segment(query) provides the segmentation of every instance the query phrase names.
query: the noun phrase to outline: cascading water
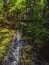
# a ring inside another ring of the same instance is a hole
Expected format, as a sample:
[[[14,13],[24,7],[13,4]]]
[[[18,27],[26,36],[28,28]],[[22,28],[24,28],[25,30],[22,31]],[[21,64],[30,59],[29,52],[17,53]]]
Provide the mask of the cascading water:
[[[23,42],[21,35],[22,37],[21,31],[18,29],[15,34],[12,41],[12,44],[9,49],[6,56],[5,56],[3,61],[3,65],[18,65],[19,61],[20,63],[21,55],[21,49],[23,48],[24,40]],[[10,60],[10,58],[11,58],[11,59]]]
[[[16,36],[16,41],[15,44],[13,45],[14,46],[14,52],[13,52],[13,55],[15,56],[15,59],[17,60],[13,61],[11,65],[17,65],[17,63],[19,63],[20,62],[20,57],[21,57],[21,50],[23,48],[23,45],[22,46],[23,42],[21,41],[22,40],[21,33],[18,29],[15,36]],[[18,62],[16,63],[16,62]]]

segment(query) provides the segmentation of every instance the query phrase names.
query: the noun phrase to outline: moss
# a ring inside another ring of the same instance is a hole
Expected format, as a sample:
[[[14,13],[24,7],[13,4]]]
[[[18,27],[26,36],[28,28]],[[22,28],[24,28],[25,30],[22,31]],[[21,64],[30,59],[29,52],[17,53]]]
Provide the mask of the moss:
[[[7,29],[3,28],[1,29],[0,27],[0,59],[1,57],[0,62],[2,58],[4,55],[5,55],[7,50],[10,45],[10,42],[14,34],[14,31],[12,30]]]
[[[35,59],[33,55],[31,50],[32,48],[32,46],[28,44],[26,44],[22,50],[22,57],[21,61],[25,62],[26,64],[30,63],[29,64],[34,62],[34,58]]]

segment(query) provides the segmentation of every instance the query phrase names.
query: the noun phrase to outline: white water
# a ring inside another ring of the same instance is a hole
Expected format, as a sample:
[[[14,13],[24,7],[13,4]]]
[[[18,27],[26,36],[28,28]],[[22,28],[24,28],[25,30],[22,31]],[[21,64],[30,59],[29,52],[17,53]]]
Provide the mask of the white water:
[[[15,40],[15,37],[17,41],[16,41],[15,45],[12,46],[15,46],[13,54],[15,56],[16,59],[16,61],[13,61],[11,64],[11,65],[18,65],[17,63],[19,63],[21,58],[21,50],[24,47],[22,45],[23,42],[20,41],[22,40],[22,37],[21,37],[22,36],[21,32],[18,29],[15,35],[14,40]],[[16,62],[17,61],[17,62]]]

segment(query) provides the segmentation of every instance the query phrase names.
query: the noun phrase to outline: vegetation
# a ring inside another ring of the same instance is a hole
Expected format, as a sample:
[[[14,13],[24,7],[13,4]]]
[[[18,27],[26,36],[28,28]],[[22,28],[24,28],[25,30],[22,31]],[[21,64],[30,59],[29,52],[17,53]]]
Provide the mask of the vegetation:
[[[4,28],[0,28],[0,61],[1,61],[3,57],[6,53],[6,52],[8,49],[8,48],[11,44],[11,40],[14,34],[14,31],[13,30],[9,30]]]
[[[4,1],[0,0],[1,1],[0,4],[0,40],[1,38],[0,45],[0,58],[3,57],[3,54],[4,56],[7,49],[7,47],[8,47],[10,42],[8,41],[11,41],[12,37],[14,34],[14,30],[16,30],[16,28],[20,28],[21,26],[20,22],[24,22],[28,25],[26,27],[22,27],[23,33],[23,39],[26,40],[27,40],[28,44],[26,47],[25,45],[24,50],[27,46],[28,48],[28,45],[31,45],[31,46],[36,45],[37,50],[40,51],[39,49],[44,45],[47,43],[49,43],[49,1],[47,0],[2,0]],[[25,62],[32,62],[30,60],[28,61],[26,60]],[[27,53],[26,55],[28,55]],[[31,54],[30,56],[32,56]]]

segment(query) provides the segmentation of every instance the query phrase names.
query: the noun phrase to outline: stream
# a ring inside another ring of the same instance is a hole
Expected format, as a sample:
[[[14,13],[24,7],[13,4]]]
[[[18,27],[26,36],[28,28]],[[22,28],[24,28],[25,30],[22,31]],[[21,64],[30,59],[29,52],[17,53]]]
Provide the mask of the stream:
[[[13,37],[11,45],[8,50],[6,56],[5,55],[2,63],[4,63],[1,65],[22,65],[21,62],[21,50],[22,50],[24,45],[26,44],[22,38],[22,33],[21,29],[17,29],[15,35],[14,33],[14,37]],[[35,59],[35,63],[32,65],[42,65],[42,62],[38,60],[38,52],[37,52],[35,47],[33,45],[33,51],[32,51],[34,55]],[[26,24],[21,23],[24,25]]]

